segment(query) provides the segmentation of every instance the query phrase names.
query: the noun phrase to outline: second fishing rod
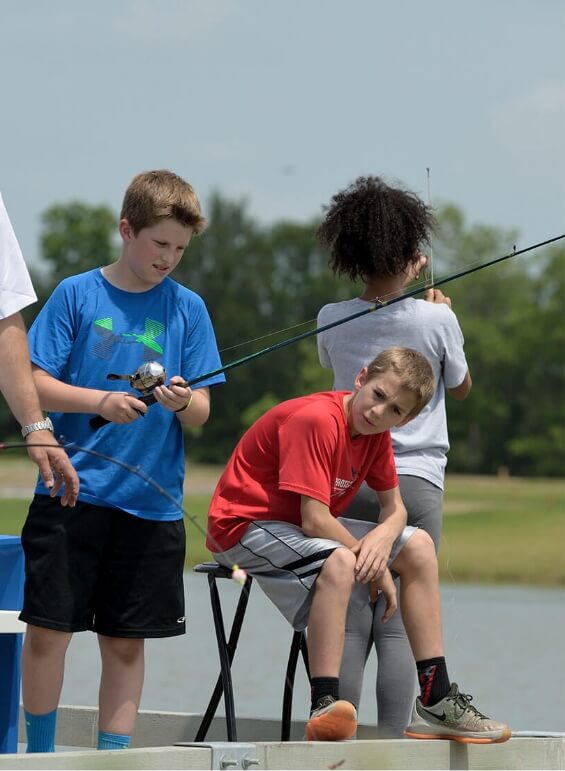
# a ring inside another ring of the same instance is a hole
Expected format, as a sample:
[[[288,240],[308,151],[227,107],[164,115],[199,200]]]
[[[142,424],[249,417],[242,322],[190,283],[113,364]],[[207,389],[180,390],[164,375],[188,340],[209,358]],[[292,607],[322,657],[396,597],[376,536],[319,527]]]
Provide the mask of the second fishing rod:
[[[204,380],[252,361],[267,354],[283,348],[355,319],[415,296],[421,293],[444,285],[486,268],[542,247],[549,245],[565,238],[565,234],[560,235],[512,252],[502,256],[467,268],[409,291],[391,299],[375,298],[374,303],[367,308],[332,322],[284,340],[222,366],[216,369],[193,378],[190,382],[184,381],[176,384],[185,387],[191,387]],[[157,362],[145,362],[132,375],[119,375],[109,374],[107,379],[128,379],[131,385],[143,394],[138,399],[148,405],[157,402],[153,392],[155,387],[164,384],[166,376],[164,368]],[[98,428],[110,422],[101,416],[96,416],[90,420],[92,428]]]

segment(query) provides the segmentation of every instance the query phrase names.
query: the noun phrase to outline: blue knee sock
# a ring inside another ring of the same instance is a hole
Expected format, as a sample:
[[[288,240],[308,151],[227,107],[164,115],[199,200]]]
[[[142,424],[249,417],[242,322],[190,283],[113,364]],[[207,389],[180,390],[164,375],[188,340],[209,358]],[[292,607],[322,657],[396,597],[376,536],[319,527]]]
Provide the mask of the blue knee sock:
[[[111,733],[99,730],[98,735],[98,741],[97,750],[120,750],[127,749],[131,740],[131,736]]]
[[[27,739],[27,753],[50,752],[54,752],[57,709],[45,714],[37,715],[32,714],[24,710]]]

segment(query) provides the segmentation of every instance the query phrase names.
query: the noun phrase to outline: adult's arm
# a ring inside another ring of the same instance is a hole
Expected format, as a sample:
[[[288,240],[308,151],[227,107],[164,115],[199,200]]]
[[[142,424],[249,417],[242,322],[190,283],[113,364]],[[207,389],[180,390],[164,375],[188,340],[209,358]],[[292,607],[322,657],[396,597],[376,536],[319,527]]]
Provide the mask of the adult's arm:
[[[22,426],[41,421],[44,417],[32,374],[25,326],[22,315],[18,312],[0,320],[0,388],[15,418]],[[62,505],[75,506],[79,490],[79,479],[64,449],[59,446],[50,430],[40,430],[29,434],[26,438],[29,456],[37,465],[45,486],[51,490],[51,497],[55,496],[64,485],[61,501]]]

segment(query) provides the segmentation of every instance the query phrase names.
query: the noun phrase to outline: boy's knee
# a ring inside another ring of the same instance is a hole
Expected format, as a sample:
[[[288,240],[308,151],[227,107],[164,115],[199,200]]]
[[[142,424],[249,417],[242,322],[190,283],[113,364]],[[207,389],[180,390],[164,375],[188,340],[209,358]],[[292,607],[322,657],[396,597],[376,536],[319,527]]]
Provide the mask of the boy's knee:
[[[72,634],[51,629],[28,624],[26,631],[26,646],[33,656],[37,657],[48,656],[54,653],[64,653],[68,647]]]
[[[108,655],[118,660],[123,664],[128,665],[135,663],[143,653],[144,645],[144,640],[135,638],[115,638],[106,636],[100,639],[100,644],[102,655]]]
[[[437,570],[437,557],[433,541],[429,534],[424,529],[417,529],[404,545],[397,558],[392,564],[393,569],[402,574],[403,570],[407,568],[423,568],[432,567]]]
[[[412,551],[423,559],[431,559],[435,560],[436,556],[434,543],[430,535],[423,529],[419,528],[409,539],[406,545]]]
[[[321,572],[322,575],[335,581],[349,584],[353,584],[356,561],[356,556],[350,549],[341,547],[335,549],[333,553],[327,558]]]

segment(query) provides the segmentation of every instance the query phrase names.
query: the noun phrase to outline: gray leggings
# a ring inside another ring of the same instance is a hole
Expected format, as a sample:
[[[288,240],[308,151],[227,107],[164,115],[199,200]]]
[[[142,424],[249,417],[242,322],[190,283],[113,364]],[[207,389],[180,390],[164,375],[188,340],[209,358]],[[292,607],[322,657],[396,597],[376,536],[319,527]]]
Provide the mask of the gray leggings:
[[[351,603],[347,614],[344,650],[340,675],[340,697],[358,706],[360,702],[364,669],[373,644],[376,650],[378,663],[376,689],[379,735],[386,738],[403,737],[403,729],[409,724],[417,688],[416,666],[399,611],[384,625],[381,620],[385,606],[382,594],[375,605],[367,604],[361,609]],[[429,481],[413,476],[399,476],[400,492],[408,513],[408,524],[423,528],[431,536],[438,552],[442,521],[443,491]],[[342,515],[348,518],[376,521],[379,510],[376,494],[365,484],[360,490],[349,509]]]

